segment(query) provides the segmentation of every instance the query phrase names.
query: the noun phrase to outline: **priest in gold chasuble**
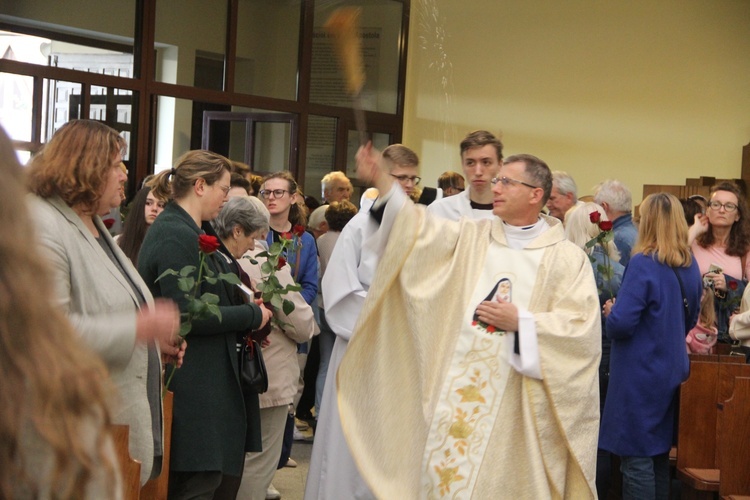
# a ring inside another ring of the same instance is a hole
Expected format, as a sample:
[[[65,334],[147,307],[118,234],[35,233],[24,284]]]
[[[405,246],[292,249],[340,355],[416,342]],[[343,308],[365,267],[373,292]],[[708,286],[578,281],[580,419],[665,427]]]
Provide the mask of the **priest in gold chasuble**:
[[[565,239],[560,221],[539,214],[551,190],[551,175],[545,163],[529,154],[508,157],[493,183],[495,220],[453,222],[435,218],[410,202],[380,170],[378,154],[368,147],[358,153],[360,178],[371,179],[384,195],[372,210],[389,239],[337,378],[339,410],[344,433],[361,475],[378,498],[595,498],[594,482],[599,419],[598,372],[601,344],[599,301],[591,267],[585,253]]]

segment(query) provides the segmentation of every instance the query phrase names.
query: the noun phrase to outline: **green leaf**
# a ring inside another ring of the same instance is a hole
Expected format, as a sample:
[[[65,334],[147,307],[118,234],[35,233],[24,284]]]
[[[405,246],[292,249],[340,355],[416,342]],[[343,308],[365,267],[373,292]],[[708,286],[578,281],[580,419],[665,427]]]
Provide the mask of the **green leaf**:
[[[182,268],[179,273],[180,276],[185,277],[191,274],[196,270],[196,266],[192,266],[190,265]]]
[[[265,291],[266,287],[267,286],[265,282],[261,281],[259,282],[257,282],[256,285],[257,290],[262,292]]]
[[[192,323],[190,322],[185,322],[180,325],[179,335],[184,338],[191,330],[192,328]]]
[[[205,266],[204,271],[204,275],[208,277],[212,277],[217,273],[215,273],[207,266]]]
[[[298,292],[302,290],[302,286],[297,284],[292,284],[294,285],[287,285],[285,289],[289,292]]]
[[[177,279],[178,288],[182,291],[186,293],[192,291],[195,284],[195,279],[192,277],[182,277]]]
[[[187,309],[189,314],[195,317],[201,314],[204,304],[201,300],[197,299],[192,299],[188,302]]]
[[[280,282],[276,276],[277,275],[272,275],[268,277],[268,283],[275,289],[281,289],[282,287]]]
[[[597,244],[597,238],[594,238],[590,240],[585,244],[585,248],[591,248]]]
[[[274,294],[271,298],[271,304],[275,309],[280,310],[283,308],[283,299],[278,295]]]
[[[222,321],[222,316],[220,308],[217,305],[213,304],[208,304],[206,307],[208,312],[209,312],[217,317],[220,322]]]
[[[218,278],[209,277],[205,277],[204,280],[206,282],[212,285],[214,285],[218,282]]]
[[[284,300],[282,309],[285,315],[287,315],[287,316],[293,312],[295,308],[295,306],[293,302],[289,300]]]
[[[239,284],[242,282],[241,281],[237,275],[233,273],[220,273],[218,278],[230,284],[235,285]]]
[[[155,281],[157,282],[166,276],[177,276],[178,274],[177,272],[171,269],[166,269]]]
[[[270,261],[266,261],[262,263],[261,267],[261,271],[265,274],[271,274],[274,270],[274,268]]]
[[[270,247],[268,251],[269,255],[279,255],[282,251],[284,247],[285,246],[278,242],[274,242]]]
[[[208,293],[204,293],[200,298],[200,301],[206,304],[218,304],[220,300],[218,296],[218,295],[211,293],[206,292]]]
[[[251,264],[256,265],[258,264],[258,261],[248,256],[244,256],[241,258],[244,258],[250,261]]]

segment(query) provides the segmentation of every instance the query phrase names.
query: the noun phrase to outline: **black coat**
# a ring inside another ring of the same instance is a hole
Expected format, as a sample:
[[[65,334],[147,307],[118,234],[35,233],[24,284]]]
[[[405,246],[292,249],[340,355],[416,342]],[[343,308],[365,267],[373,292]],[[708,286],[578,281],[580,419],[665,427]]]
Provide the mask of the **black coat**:
[[[256,304],[245,304],[236,287],[220,280],[214,286],[204,283],[201,293],[210,292],[218,295],[222,320],[215,317],[194,322],[186,338],[188,344],[183,365],[174,375],[169,388],[175,393],[174,401],[170,471],[221,471],[225,474],[241,476],[244,457],[246,436],[252,445],[247,451],[260,451],[260,421],[257,397],[251,399],[246,406],[240,385],[236,341],[243,333],[260,325],[261,314]],[[203,233],[187,212],[173,202],[167,205],[148,231],[138,258],[138,270],[154,296],[170,298],[177,302],[182,313],[188,308],[185,293],[178,289],[176,277],[167,277],[154,282],[165,270],[172,269],[179,272],[185,265],[199,265],[198,236]],[[209,269],[217,273],[231,272],[224,258],[214,252],[206,258]]]

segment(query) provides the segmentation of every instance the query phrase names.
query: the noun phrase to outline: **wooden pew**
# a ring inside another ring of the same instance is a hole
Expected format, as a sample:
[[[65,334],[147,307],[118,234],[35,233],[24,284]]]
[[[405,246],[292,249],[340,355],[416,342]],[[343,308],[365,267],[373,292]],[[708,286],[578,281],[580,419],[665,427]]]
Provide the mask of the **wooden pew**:
[[[748,446],[750,441],[750,378],[744,377],[737,377],[734,382],[734,389],[732,397],[721,405],[718,422],[720,433],[718,440],[718,462],[721,472],[721,478],[719,491],[721,498],[739,498],[743,496],[750,498],[750,453]]]
[[[721,430],[719,423],[717,405],[732,397],[736,376],[750,376],[750,365],[728,362],[728,357],[719,362],[691,361],[691,373],[687,381],[682,384],[680,395],[680,420],[678,429],[677,476],[683,483],[682,499],[714,498],[714,493],[719,492],[720,484],[717,438]]]
[[[167,498],[168,491],[169,471],[171,444],[172,416],[174,393],[168,390],[163,400],[164,435],[162,469],[159,476],[148,481],[141,490],[140,497],[143,500],[163,500]]]
[[[141,463],[130,456],[129,449],[129,427],[126,425],[116,424],[112,426],[112,432],[115,448],[121,471],[123,482],[123,490],[125,500],[138,500],[140,493],[140,475]]]

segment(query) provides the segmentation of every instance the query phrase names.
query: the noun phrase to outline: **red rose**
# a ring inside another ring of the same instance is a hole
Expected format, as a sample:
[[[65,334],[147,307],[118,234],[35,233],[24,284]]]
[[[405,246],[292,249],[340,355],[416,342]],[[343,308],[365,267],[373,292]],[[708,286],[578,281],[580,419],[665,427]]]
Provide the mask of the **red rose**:
[[[597,211],[593,211],[595,212],[591,212],[589,215],[590,222],[594,223],[598,223],[599,222],[601,217],[601,213]]]
[[[107,229],[111,229],[114,225],[115,224],[115,220],[112,218],[107,218],[102,221],[105,226]]]
[[[738,283],[735,281],[733,280],[728,282],[728,286],[732,291],[737,290],[738,286]]]
[[[612,221],[600,221],[598,225],[601,231],[608,231],[612,229],[613,225]]]
[[[216,251],[220,246],[219,240],[214,236],[203,234],[199,236],[198,241],[200,250],[206,254],[210,254]]]
[[[293,238],[293,234],[290,232],[283,232],[281,233],[280,234],[280,238],[287,239],[285,240],[290,240]]]
[[[487,331],[487,332],[491,333],[495,332],[496,329],[495,328],[493,325],[488,325],[486,329]]]
[[[301,238],[305,232],[305,227],[302,225],[297,224],[293,227],[292,231],[297,237]]]
[[[281,270],[286,264],[287,261],[286,260],[283,256],[280,256],[278,260],[278,263],[276,267],[277,270]]]

